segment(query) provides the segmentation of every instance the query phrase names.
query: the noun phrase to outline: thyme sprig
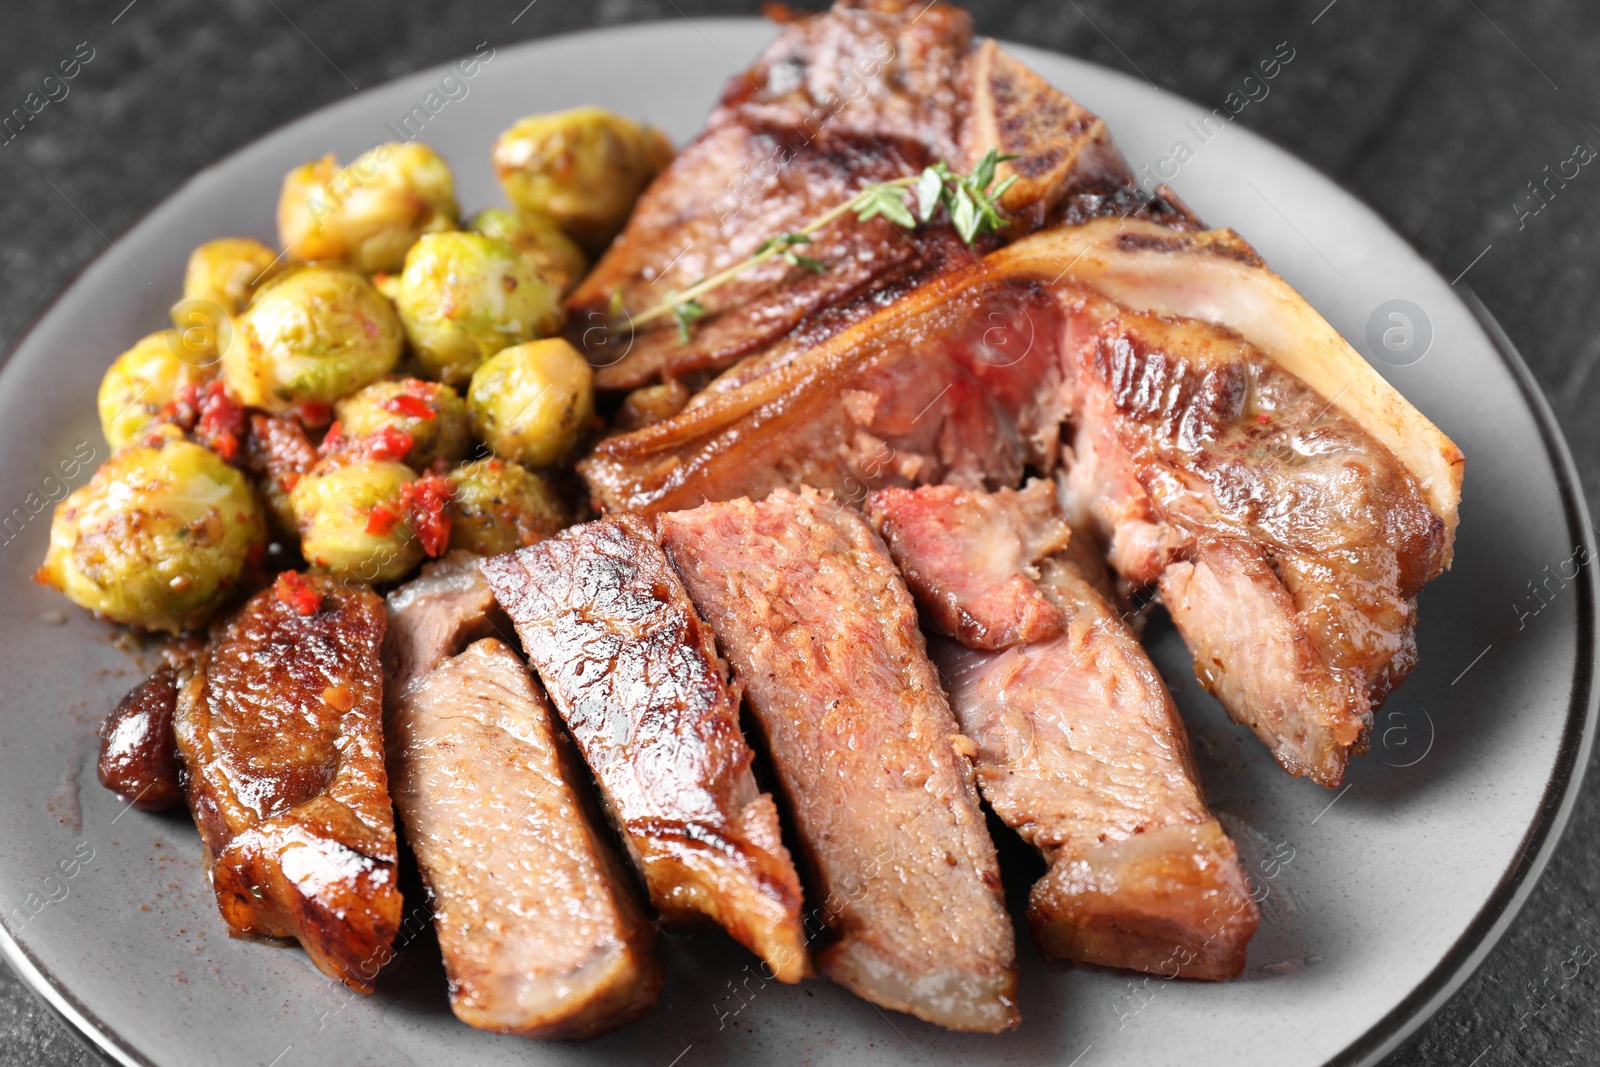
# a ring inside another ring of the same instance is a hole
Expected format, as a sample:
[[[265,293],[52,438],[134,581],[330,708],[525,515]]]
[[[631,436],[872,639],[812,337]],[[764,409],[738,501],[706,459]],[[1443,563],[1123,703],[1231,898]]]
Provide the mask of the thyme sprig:
[[[903,229],[914,230],[943,207],[960,237],[970,246],[981,235],[1003,229],[1008,223],[997,202],[1018,178],[1013,174],[992,188],[999,164],[1015,158],[991,148],[968,174],[957,174],[942,160],[923,169],[921,174],[868,184],[847,201],[833,207],[795,231],[778,234],[763,241],[751,255],[716,274],[679,291],[670,291],[661,303],[627,320],[630,329],[670,315],[677,324],[680,341],[689,342],[694,324],[708,313],[700,298],[756,266],[778,257],[790,266],[825,274],[827,265],[795,249],[812,244],[812,235],[847,214],[854,214],[861,223],[880,216]],[[623,315],[619,293],[612,301],[612,318]],[[912,205],[905,200],[908,192],[914,197]]]

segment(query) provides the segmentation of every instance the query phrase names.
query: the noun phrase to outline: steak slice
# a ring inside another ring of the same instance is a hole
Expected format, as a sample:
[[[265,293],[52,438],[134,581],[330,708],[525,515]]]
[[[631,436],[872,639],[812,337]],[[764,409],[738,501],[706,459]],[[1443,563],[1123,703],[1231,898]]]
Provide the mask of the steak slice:
[[[780,981],[797,982],[811,970],[800,920],[800,882],[780,835],[777,811],[770,796],[760,791],[751,769],[753,755],[739,728],[740,693],[729,684],[714,643],[645,522],[632,515],[572,528],[537,544],[484,562],[482,570],[601,787],[606,803],[643,875],[653,902],[668,921],[709,916],[763,959]]]
[[[664,378],[699,380],[798,331],[818,339],[866,316],[916,286],[1056,217],[1156,211],[1175,218],[1180,214],[1164,202],[1141,203],[1129,170],[1099,120],[986,39],[974,40],[970,15],[955,6],[926,0],[844,0],[823,13],[792,19],[749,70],[730,79],[701,136],[686,147],[641,197],[625,230],[567,301],[571,339],[591,356],[600,389],[633,389]],[[999,178],[1018,177],[1001,201],[1014,222],[1002,235],[969,249],[943,217],[906,233],[883,219],[841,219],[817,231],[805,252],[828,268],[811,272],[774,258],[702,297],[706,313],[685,342],[669,318],[618,332],[611,329],[614,299],[636,314],[748,257],[772,236],[797,230],[855,195],[864,184],[914,175],[939,159],[964,173],[992,147],[1017,158],[1000,167]]]
[[[181,689],[174,721],[178,748],[188,777],[187,798],[204,843],[218,904],[232,935],[298,939],[321,971],[361,992],[371,992],[377,972],[390,959],[402,902],[397,886],[397,848],[382,748],[380,649],[386,624],[381,599],[363,588],[292,571],[249,600],[213,637]]]
[[[534,1038],[589,1038],[636,1020],[655,1006],[664,975],[653,949],[655,929],[644,917],[627,872],[587,820],[548,703],[512,650],[489,637],[442,663],[396,701],[386,721],[391,792],[430,895],[455,1015],[473,1027]]]
[[[770,752],[807,854],[831,941],[817,956],[820,970],[866,999],[953,1029],[994,1032],[1016,1025],[1014,938],[1003,903],[995,854],[973,784],[969,750],[954,721],[916,625],[915,607],[885,550],[859,514],[808,487],[797,494],[781,489],[760,503],[738,500],[660,516],[657,532],[696,604],[711,624],[746,686],[748,700]]]
[[[447,658],[461,652],[471,641],[495,635],[510,636],[510,629],[479,567],[481,556],[458,549],[438,560],[423,564],[421,575],[390,593],[385,602],[387,625],[383,648],[385,710],[390,713],[401,696]]]
[[[1063,619],[1060,635],[1005,648],[937,639],[930,643],[964,732],[977,744],[976,780],[998,816],[1042,852],[1050,867],[1030,893],[1029,918],[1036,940],[1048,955],[1175,976],[1222,980],[1240,974],[1259,916],[1232,843],[1202,800],[1184,727],[1162,681],[1133,634],[1082,570],[1104,563],[1059,549],[1028,578],[1032,593],[1048,598]],[[928,589],[960,588],[991,612],[1006,590],[1023,604],[1032,599],[1018,588],[1019,561],[1043,538],[1060,543],[1054,485],[1036,480],[1024,490],[984,494],[944,486],[880,491],[872,497],[873,521],[883,529],[897,563]],[[925,615],[935,627],[959,637],[938,609]],[[993,566],[996,557],[1014,563],[1005,570]]]

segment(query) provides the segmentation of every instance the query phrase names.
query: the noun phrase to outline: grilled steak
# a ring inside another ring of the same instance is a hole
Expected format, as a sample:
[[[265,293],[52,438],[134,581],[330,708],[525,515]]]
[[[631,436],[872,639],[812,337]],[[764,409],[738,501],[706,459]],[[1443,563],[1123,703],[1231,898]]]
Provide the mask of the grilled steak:
[[[484,562],[483,571],[596,777],[659,911],[670,921],[708,915],[763,959],[781,981],[795,982],[809,973],[798,876],[780,837],[776,807],[754,780],[751,752],[739,729],[739,692],[729,686],[711,633],[704,627],[646,523],[634,516],[577,526],[543,542]]]
[[[654,927],[645,920],[626,871],[586,819],[548,704],[517,657],[500,640],[483,639],[437,667],[396,700],[385,723],[391,791],[430,895],[455,1015],[476,1028],[537,1038],[585,1038],[625,1025],[649,1011],[657,999],[664,973],[653,951]]]
[[[1069,518],[1082,533],[1106,543],[1118,573],[1137,584],[1157,583],[1198,663],[1198,673],[1236,720],[1251,725],[1289,771],[1336,786],[1352,753],[1364,750],[1374,708],[1414,665],[1415,596],[1449,562],[1459,498],[1462,456],[1232,231],[1191,233],[1128,218],[1057,228],[1004,247],[751,379],[700,393],[679,416],[603,442],[581,466],[597,499],[609,509],[666,509],[807,482],[859,501],[870,489],[940,482],[995,489],[1020,483],[1025,466],[1047,471],[1061,419],[1071,423]]]
[[[960,736],[917,628],[914,605],[882,545],[859,514],[808,488],[797,494],[782,489],[758,504],[743,499],[660,516],[657,529],[669,556],[747,687],[748,702],[764,735],[806,850],[831,940],[817,957],[822,972],[872,1001],[954,1029],[995,1032],[1018,1023],[1013,935],[1004,907],[995,856],[973,784],[969,747]]]
[[[391,593],[386,600],[387,625],[383,648],[385,709],[391,711],[399,698],[443,661],[461,651],[474,640],[498,634],[509,637],[510,630],[479,567],[481,556],[459,549],[439,560],[424,564],[420,576]]]
[[[970,17],[955,6],[922,0],[845,1],[825,13],[791,20],[750,70],[731,79],[703,134],[686,148],[640,199],[625,231],[568,300],[570,333],[596,364],[599,388],[632,389],[665,378],[704,377],[797,331],[817,341],[980,253],[965,246],[943,220],[907,234],[880,217],[861,224],[850,217],[817,231],[806,253],[828,268],[816,273],[775,259],[710,292],[702,301],[707,312],[686,344],[668,319],[617,334],[606,331],[616,293],[634,314],[754,253],[771,236],[796,230],[855,195],[863,184],[911,175],[940,158],[964,173],[992,146],[1020,157],[1000,170],[1021,179],[1005,194],[1004,205],[1016,220],[1004,236],[1017,237],[1052,217],[1155,211],[1177,214],[1163,203],[1140,205],[1127,167],[1097,119],[986,40],[974,41]]]
[[[965,643],[936,639],[930,644],[963,730],[977,744],[977,780],[995,813],[1044,854],[1051,868],[1030,893],[1029,917],[1036,939],[1048,955],[1175,976],[1216,979],[1238,976],[1259,917],[1232,843],[1202,801],[1183,724],[1164,686],[1137,640],[1081,569],[1105,564],[1064,552],[1053,484],[1036,480],[1026,490],[983,494],[947,486],[882,490],[871,497],[873,520],[884,532],[896,562],[910,575],[930,623]],[[1013,618],[1033,610],[1033,597],[1044,597],[1061,619],[1057,635],[1013,642],[1001,651],[991,641],[966,639],[948,611],[968,599],[985,612]],[[1043,539],[1059,547],[1035,569],[1029,559]],[[1011,612],[998,611],[1005,594],[1019,602]]]
[[[181,689],[173,725],[188,781],[188,801],[206,848],[212,882],[223,918],[235,936],[297,938],[320,969],[360,992],[371,992],[378,969],[390,959],[400,911],[395,833],[383,759],[379,653],[384,631],[383,601],[363,588],[346,586],[325,577],[288,574],[254,597],[215,634]]]

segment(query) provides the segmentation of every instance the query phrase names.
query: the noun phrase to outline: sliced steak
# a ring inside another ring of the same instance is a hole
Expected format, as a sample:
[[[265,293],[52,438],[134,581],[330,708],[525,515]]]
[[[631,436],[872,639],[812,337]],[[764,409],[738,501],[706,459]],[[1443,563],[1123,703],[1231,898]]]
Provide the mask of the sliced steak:
[[[1160,678],[1139,643],[1081,568],[1105,566],[1061,550],[1040,563],[1025,592],[1018,586],[1019,565],[1042,538],[1061,543],[1054,484],[1037,480],[1024,490],[987,494],[942,487],[875,492],[871,510],[901,568],[935,589],[960,589],[991,613],[1007,592],[1019,603],[1013,617],[1040,595],[1055,607],[1062,622],[1060,634],[994,651],[991,644],[934,639],[931,646],[963,730],[977,745],[977,781],[997,815],[1041,851],[1051,868],[1030,893],[1029,918],[1036,938],[1047,955],[1174,976],[1220,979],[1239,975],[1259,917],[1232,843],[1203,802],[1183,724]],[[947,599],[926,615],[935,627],[959,637],[940,611]]]
[[[605,800],[641,870],[655,905],[669,921],[708,915],[764,960],[781,981],[796,982],[809,972],[798,877],[781,837],[772,797],[760,791],[751,770],[752,753],[739,729],[739,690],[730,687],[711,632],[704,627],[647,524],[633,515],[575,527],[528,548],[484,562],[483,572],[600,785]]]
[[[321,970],[361,992],[370,992],[379,969],[390,959],[400,913],[395,832],[383,757],[380,649],[386,623],[381,599],[362,587],[290,572],[251,599],[213,637],[179,694],[174,728],[188,783],[188,801],[206,848],[212,884],[224,919],[235,936],[298,939]]]
[[[419,576],[390,593],[385,602],[387,625],[383,648],[385,708],[391,711],[397,700],[445,659],[456,654],[473,641],[498,634],[509,637],[511,631],[479,567],[481,556],[458,549],[441,559],[424,564]]]
[[[870,318],[802,350],[773,349],[759,375],[734,371],[695,397],[679,416],[603,442],[579,465],[596,499],[609,509],[663,510],[810,483],[858,503],[873,489],[939,483],[993,489],[1018,485],[1027,469],[1049,472],[1059,450],[1069,471],[1069,516],[1085,539],[1105,544],[1123,580],[1162,589],[1208,683],[1235,720],[1252,725],[1288,770],[1331,786],[1341,782],[1349,756],[1365,750],[1373,710],[1415,665],[1416,595],[1450,563],[1464,461],[1455,445],[1391,387],[1232,231],[1188,232],[1127,217],[1061,227],[1021,239],[918,289]],[[1237,604],[1210,601],[1225,579],[1262,605],[1260,646],[1276,650],[1268,664],[1251,663],[1259,644],[1231,626]],[[1062,420],[1070,424],[1070,449],[1055,446]]]
[[[513,651],[493,638],[476,642],[426,675],[396,701],[385,723],[391,792],[430,895],[454,1013],[475,1028],[536,1038],[589,1038],[640,1018],[656,1003],[664,974],[653,949],[655,929],[644,917],[628,873],[587,819],[548,704]]]
[[[1023,493],[1007,489],[994,493],[969,492],[950,486],[878,491],[870,498],[868,512],[931,627],[975,649],[1003,649],[1019,643],[1035,643],[1061,636],[1066,618],[1038,586],[1038,561],[1066,548],[1072,531],[1059,515],[1052,485],[1038,480]]]
[[[1178,216],[1168,204],[1141,204],[1128,169],[1099,120],[985,39],[974,41],[970,16],[952,5],[924,0],[843,0],[828,11],[792,20],[749,70],[732,78],[702,133],[642,195],[626,229],[568,300],[570,333],[597,366],[596,383],[601,389],[633,389],[663,378],[699,378],[761,351],[795,330],[817,338],[867,316],[912,288],[1056,217],[1152,211]],[[608,332],[615,298],[634,315],[751,255],[767,238],[800,228],[855,195],[863,184],[914,175],[937,159],[964,173],[992,146],[1019,158],[1002,166],[999,175],[1019,177],[1002,200],[1015,222],[1000,236],[970,250],[943,218],[905,233],[881,217],[862,223],[849,216],[817,231],[805,253],[828,267],[819,273],[771,260],[704,296],[706,313],[685,342],[670,319]]]
[[[764,735],[809,860],[830,940],[817,957],[823,972],[867,999],[954,1029],[995,1032],[1017,1024],[1015,950],[994,854],[973,783],[969,747],[960,736],[916,624],[915,607],[884,548],[859,514],[823,494],[804,488],[798,495],[782,489],[760,503],[738,500],[660,516],[657,529],[668,554],[746,685],[747,700]]]

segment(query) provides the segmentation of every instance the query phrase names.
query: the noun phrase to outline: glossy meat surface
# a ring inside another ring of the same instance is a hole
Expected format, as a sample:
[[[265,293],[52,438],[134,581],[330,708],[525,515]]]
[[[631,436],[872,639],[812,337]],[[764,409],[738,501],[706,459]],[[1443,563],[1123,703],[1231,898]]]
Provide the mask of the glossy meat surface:
[[[174,730],[188,780],[188,801],[208,853],[211,878],[223,918],[236,936],[297,938],[320,969],[360,992],[370,992],[378,970],[390,959],[402,902],[397,885],[397,850],[382,747],[380,648],[384,632],[383,601],[363,588],[308,574],[304,580],[321,598],[317,610],[304,616],[272,587],[258,594],[217,631],[179,694]]]
[[[385,709],[392,709],[399,697],[449,657],[459,653],[474,640],[495,635],[510,637],[510,629],[479,567],[481,556],[459,549],[441,559],[424,564],[420,575],[389,594],[385,602],[387,622],[383,648]]]
[[[739,728],[739,690],[730,686],[713,642],[647,524],[633,515],[613,519],[575,527],[537,544],[484,562],[484,573],[591,769],[645,879],[652,901],[669,921],[709,916],[764,959],[776,977],[793,983],[809,973],[798,877],[781,837],[772,797],[760,791],[751,770],[752,753]]]
[[[869,1000],[954,1029],[994,1032],[1016,1025],[1014,936],[1003,906],[998,869],[973,782],[969,746],[960,735],[917,627],[914,604],[881,543],[860,515],[826,495],[805,488],[798,494],[781,489],[760,503],[738,500],[660,516],[657,532],[695,602],[717,633],[725,653],[743,678],[750,707],[765,738],[807,856],[829,941],[817,957],[822,972]]]
[[[97,771],[101,784],[138,809],[148,811],[165,810],[182,804],[184,799],[179,761],[173,727],[181,668],[169,660],[160,665],[121,700],[102,726]]]
[[[1165,687],[1136,638],[1079,568],[1104,565],[1058,550],[1024,580],[1059,611],[1060,633],[999,650],[937,638],[930,643],[963,730],[976,746],[976,779],[998,817],[1041,851],[1051,868],[1030,893],[1029,922],[1041,947],[1050,955],[1183,977],[1218,979],[1239,975],[1258,916],[1233,845],[1201,799],[1185,730]],[[874,493],[871,513],[884,528],[899,533],[888,541],[898,565],[993,608],[1003,594],[1024,600],[1015,570],[992,567],[992,546],[1029,544],[1046,535],[1058,540],[1054,484],[1038,480],[1024,490],[985,494],[942,487]]]
[[[397,699],[385,722],[391,793],[428,889],[456,1016],[476,1028],[537,1038],[582,1038],[598,1035],[639,1018],[655,1004],[664,975],[653,950],[654,928],[644,917],[627,873],[586,818],[548,703],[514,652],[492,637],[445,661]]]
[[[614,293],[635,314],[749,256],[772,235],[796,230],[854,195],[863,184],[912,175],[939,159],[963,173],[992,146],[1020,157],[1000,172],[1019,176],[1004,203],[1016,220],[999,241],[1037,228],[1053,210],[1099,213],[1139,208],[1127,169],[1096,118],[987,41],[973,39],[970,16],[955,6],[919,0],[840,2],[829,11],[792,20],[749,70],[731,79],[705,130],[644,193],[623,233],[569,300],[569,333],[595,364],[600,389],[631,389],[665,378],[701,377],[766,348],[797,329],[818,339],[870,314],[890,299],[982,254],[963,245],[943,218],[906,233],[881,218],[862,223],[847,217],[818,232],[804,251],[829,269],[818,273],[773,260],[708,294],[692,339],[683,343],[669,318],[609,337],[605,329]]]

